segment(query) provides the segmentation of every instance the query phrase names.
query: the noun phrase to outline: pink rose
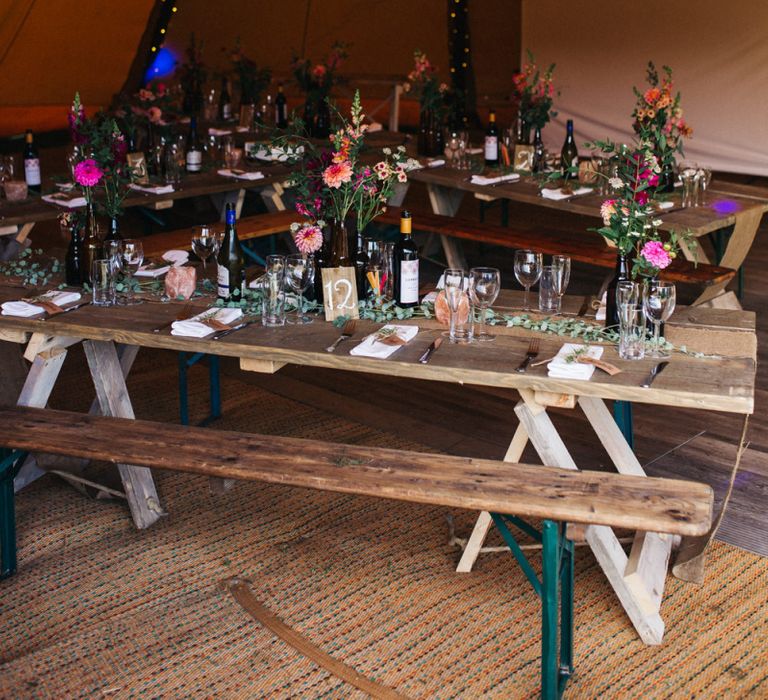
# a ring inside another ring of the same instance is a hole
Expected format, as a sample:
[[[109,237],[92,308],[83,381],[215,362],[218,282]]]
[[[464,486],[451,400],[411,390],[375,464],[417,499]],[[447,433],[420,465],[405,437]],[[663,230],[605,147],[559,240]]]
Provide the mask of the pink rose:
[[[664,247],[662,243],[658,241],[647,241],[641,249],[640,254],[647,262],[661,270],[669,266],[671,262],[671,258],[668,251]]]
[[[323,181],[328,187],[338,189],[344,183],[351,182],[352,172],[352,168],[350,162],[346,161],[341,163],[334,163],[327,167],[323,173]]]
[[[94,159],[90,158],[78,163],[75,167],[74,174],[76,183],[84,187],[93,187],[103,178],[103,172]]]

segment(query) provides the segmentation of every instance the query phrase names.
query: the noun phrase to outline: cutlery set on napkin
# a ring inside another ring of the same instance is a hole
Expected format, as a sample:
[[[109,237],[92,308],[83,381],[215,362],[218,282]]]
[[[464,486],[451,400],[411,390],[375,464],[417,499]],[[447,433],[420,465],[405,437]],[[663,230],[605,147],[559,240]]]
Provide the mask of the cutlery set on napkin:
[[[38,296],[16,301],[9,301],[2,304],[2,315],[25,317],[31,317],[43,313],[54,315],[78,308],[87,302],[71,307],[61,308],[67,305],[79,301],[81,296],[78,292],[56,291],[51,291]]]

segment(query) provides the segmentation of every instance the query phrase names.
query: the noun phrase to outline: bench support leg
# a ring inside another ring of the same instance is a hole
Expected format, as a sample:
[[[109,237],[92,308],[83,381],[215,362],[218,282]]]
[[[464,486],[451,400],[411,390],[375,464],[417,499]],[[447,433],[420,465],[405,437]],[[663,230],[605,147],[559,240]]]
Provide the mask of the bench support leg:
[[[17,551],[14,494],[14,479],[26,457],[25,452],[0,449],[0,579],[3,579],[15,573],[17,568]]]
[[[542,608],[541,627],[541,697],[545,700],[555,700],[561,697],[568,680],[573,673],[573,584],[574,570],[573,543],[565,536],[565,524],[550,520],[543,520],[541,533],[520,518],[492,513],[491,518],[541,601]],[[542,578],[539,580],[507,524],[512,524],[542,543]]]

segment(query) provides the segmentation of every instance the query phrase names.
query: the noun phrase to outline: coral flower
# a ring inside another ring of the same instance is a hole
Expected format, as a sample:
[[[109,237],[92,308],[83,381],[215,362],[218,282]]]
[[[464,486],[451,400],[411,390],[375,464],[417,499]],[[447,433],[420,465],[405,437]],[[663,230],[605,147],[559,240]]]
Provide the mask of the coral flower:
[[[657,88],[649,88],[644,95],[645,102],[649,105],[654,105],[658,101],[661,96],[661,91]]]
[[[161,119],[162,115],[162,110],[155,106],[153,106],[148,109],[146,113],[148,118],[151,123],[159,123]]]
[[[659,269],[665,269],[671,262],[671,258],[668,251],[665,250],[663,244],[658,241],[649,241],[644,244],[639,254],[649,263]]]
[[[317,81],[321,80],[325,77],[327,70],[325,66],[321,64],[317,64],[312,70],[312,75]]]
[[[90,158],[78,163],[75,167],[74,174],[76,183],[84,187],[92,187],[99,183],[103,176],[103,172],[94,159]]]
[[[352,172],[352,168],[350,162],[346,161],[341,163],[334,163],[327,167],[323,173],[323,180],[326,185],[331,188],[338,189],[344,183],[351,182]]]
[[[611,216],[616,213],[616,207],[615,209],[616,200],[610,199],[603,202],[600,208],[600,213],[604,223],[606,226],[610,225]]]

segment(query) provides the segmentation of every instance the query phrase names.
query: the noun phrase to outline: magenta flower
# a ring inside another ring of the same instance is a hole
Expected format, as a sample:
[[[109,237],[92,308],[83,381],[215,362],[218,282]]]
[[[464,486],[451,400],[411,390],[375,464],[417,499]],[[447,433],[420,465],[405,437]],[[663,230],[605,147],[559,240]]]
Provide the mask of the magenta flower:
[[[294,234],[294,241],[300,253],[307,255],[317,252],[322,247],[323,241],[323,237],[321,229],[315,225],[305,225],[298,229]]]
[[[74,174],[76,183],[84,187],[92,187],[99,183],[104,174],[102,170],[93,158],[89,158],[78,163],[75,167]]]
[[[661,270],[669,266],[671,262],[671,258],[668,251],[664,247],[662,243],[658,241],[647,241],[641,249],[640,254],[648,263]]]

